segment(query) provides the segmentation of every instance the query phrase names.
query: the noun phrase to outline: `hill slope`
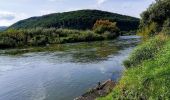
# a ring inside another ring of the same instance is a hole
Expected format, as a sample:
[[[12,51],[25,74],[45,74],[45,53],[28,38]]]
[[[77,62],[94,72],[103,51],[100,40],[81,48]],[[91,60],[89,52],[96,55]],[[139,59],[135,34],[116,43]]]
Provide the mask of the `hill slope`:
[[[78,29],[91,29],[96,21],[96,20],[101,19],[108,19],[111,21],[116,21],[118,26],[122,31],[126,31],[133,30],[137,29],[137,28],[139,24],[139,19],[133,17],[122,15],[119,14],[102,11],[96,10],[77,10],[79,11],[75,11],[60,13],[56,13],[42,16],[38,17],[32,17],[18,22],[12,25],[10,28],[21,29],[25,29],[39,27],[43,27],[47,28],[52,27],[61,28]]]

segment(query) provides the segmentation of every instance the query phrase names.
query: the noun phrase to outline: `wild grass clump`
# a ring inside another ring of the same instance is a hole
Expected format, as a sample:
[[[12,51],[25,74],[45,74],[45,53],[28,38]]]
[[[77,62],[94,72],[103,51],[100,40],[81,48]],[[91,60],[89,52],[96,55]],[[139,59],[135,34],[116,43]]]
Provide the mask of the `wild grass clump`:
[[[153,59],[157,52],[160,51],[164,44],[166,39],[167,39],[166,36],[165,36],[161,34],[157,36],[153,38],[152,38],[146,42],[145,42],[135,49],[127,60],[124,61],[124,66],[128,68],[130,67],[134,67],[134,66],[138,65],[144,61],[144,60]]]

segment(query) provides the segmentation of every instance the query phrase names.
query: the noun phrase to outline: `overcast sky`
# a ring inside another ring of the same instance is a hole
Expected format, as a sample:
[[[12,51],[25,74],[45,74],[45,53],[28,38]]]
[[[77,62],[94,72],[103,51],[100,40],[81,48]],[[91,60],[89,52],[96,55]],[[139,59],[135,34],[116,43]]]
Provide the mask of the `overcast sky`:
[[[108,11],[121,14],[128,15],[136,17],[140,17],[140,13],[146,9],[154,0],[0,0],[0,26],[8,26],[20,20],[34,16],[39,16],[51,13],[62,12],[75,10],[86,9],[97,9],[101,10]]]

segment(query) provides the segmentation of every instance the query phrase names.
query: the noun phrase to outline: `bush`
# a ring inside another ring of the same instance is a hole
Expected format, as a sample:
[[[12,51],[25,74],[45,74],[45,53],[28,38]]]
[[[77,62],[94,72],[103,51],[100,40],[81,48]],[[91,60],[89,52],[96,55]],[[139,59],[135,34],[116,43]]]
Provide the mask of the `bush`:
[[[49,39],[45,36],[43,35],[39,35],[34,37],[30,40],[30,45],[37,46],[41,45],[45,45],[49,43],[48,40]]]
[[[16,41],[14,39],[7,37],[0,37],[0,47],[1,49],[15,47],[16,45]]]
[[[162,33],[167,34],[165,35],[170,35],[170,27],[164,27],[162,31]]]
[[[117,37],[116,34],[110,33],[109,31],[105,31],[107,32],[104,32],[103,37],[106,39],[113,39]]]
[[[143,37],[144,41],[145,40],[155,35],[157,35],[155,34],[159,31],[158,30],[157,31],[158,27],[157,23],[152,22],[152,23],[144,27],[143,27],[139,30],[138,30],[137,34]]]
[[[111,22],[108,20],[97,20],[93,27],[93,30],[95,33],[102,34],[107,31],[115,35],[115,36],[119,35],[119,29],[116,24],[116,22]]]
[[[170,35],[170,18],[169,18],[164,22],[163,26],[162,33],[164,33],[168,35]]]

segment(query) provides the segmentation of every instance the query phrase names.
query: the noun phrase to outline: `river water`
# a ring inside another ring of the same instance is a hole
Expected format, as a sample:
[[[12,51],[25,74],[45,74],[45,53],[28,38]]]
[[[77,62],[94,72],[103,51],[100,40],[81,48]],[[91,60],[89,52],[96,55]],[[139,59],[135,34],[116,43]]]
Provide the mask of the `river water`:
[[[82,43],[76,43],[64,44],[59,48],[68,48],[64,49],[49,51],[29,52],[21,54],[16,55],[2,54],[0,56],[0,100],[72,100],[76,97],[86,92],[90,88],[96,86],[97,82],[106,80],[110,78],[115,81],[119,79],[121,75],[123,70],[125,69],[122,65],[123,60],[127,58],[129,54],[140,41],[139,37],[135,36],[123,36],[115,40],[109,41]],[[4,50],[0,50],[0,52],[4,52]]]

